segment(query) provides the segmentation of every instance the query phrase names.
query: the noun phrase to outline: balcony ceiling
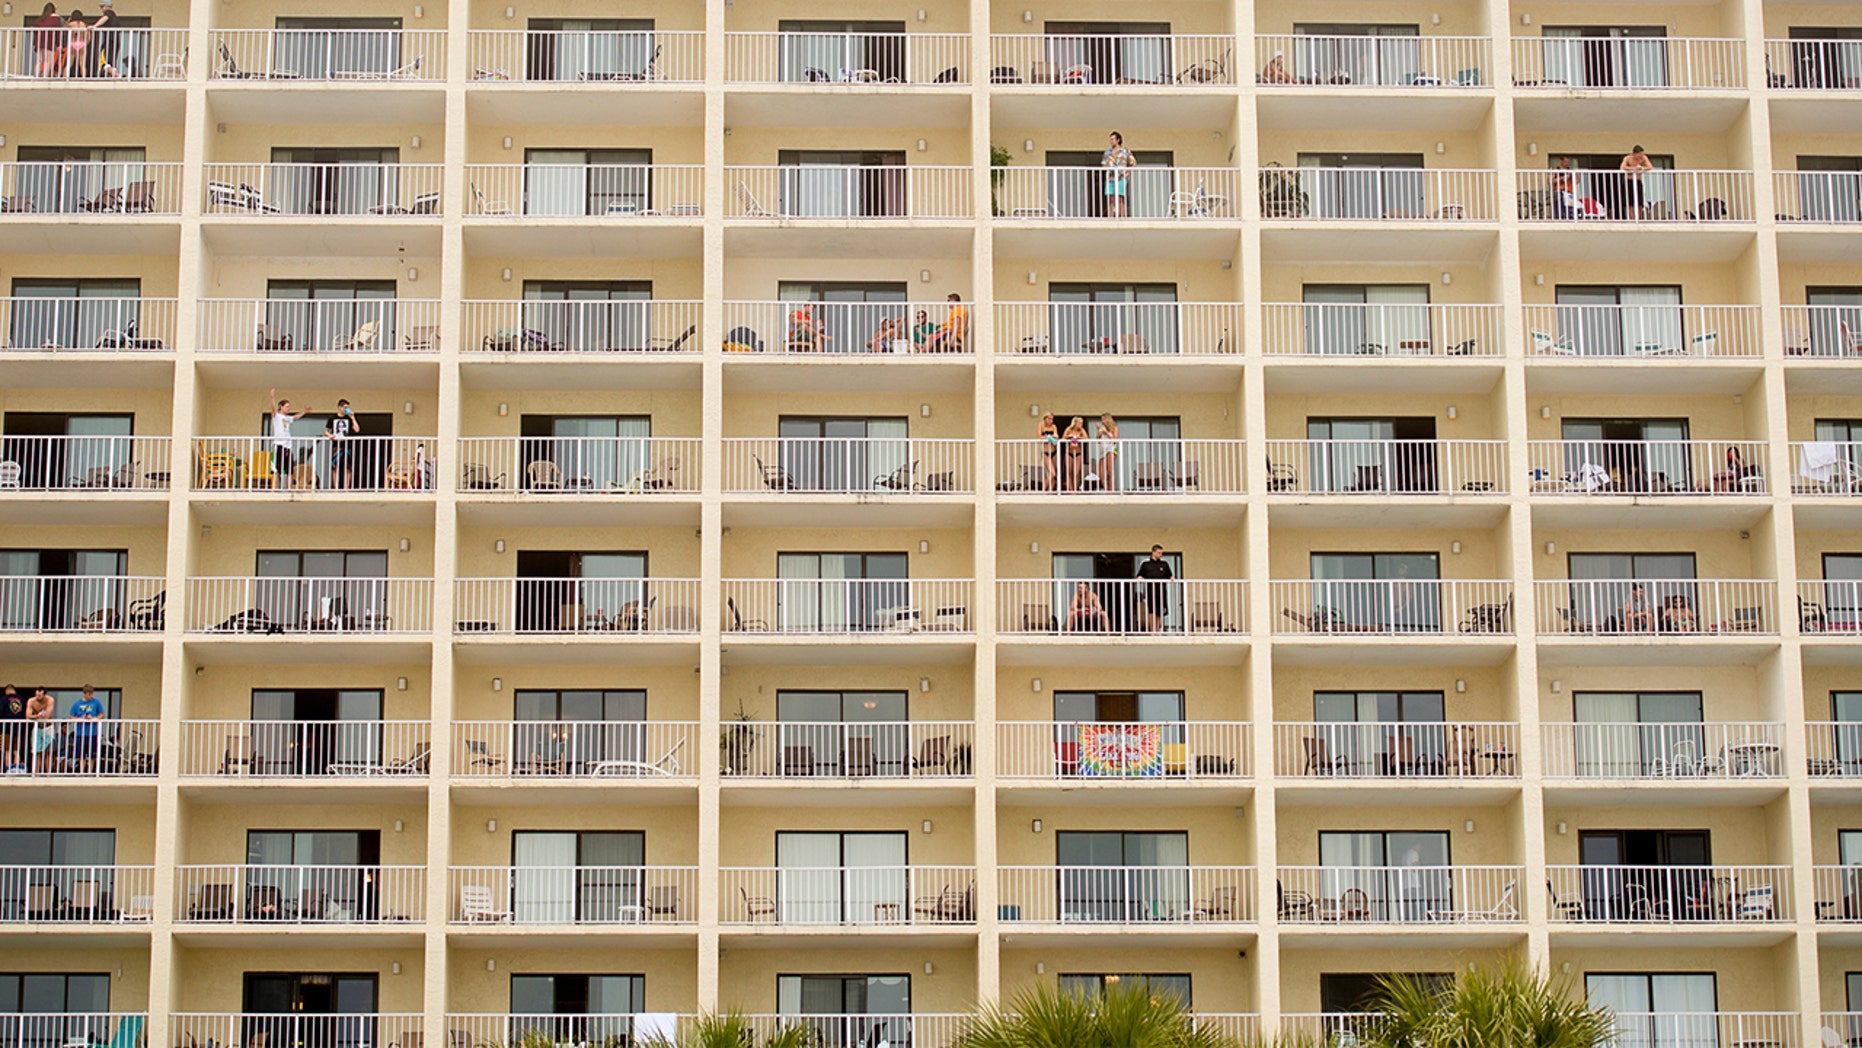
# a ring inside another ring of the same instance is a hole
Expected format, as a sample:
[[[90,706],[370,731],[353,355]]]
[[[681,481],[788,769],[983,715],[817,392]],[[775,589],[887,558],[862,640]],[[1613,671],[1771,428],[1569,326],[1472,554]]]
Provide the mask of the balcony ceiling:
[[[1739,529],[1750,529],[1763,519],[1769,510],[1769,501],[1763,497],[1703,496],[1652,496],[1648,498],[1612,496],[1533,496],[1532,519],[1535,526],[1550,529],[1644,531]]]
[[[7,353],[0,369],[4,371],[6,386],[13,388],[173,389],[175,366],[172,359],[138,359],[138,355],[114,352],[97,353],[60,352],[56,353]],[[73,363],[90,365],[73,369]]]
[[[279,256],[350,260],[360,259],[421,260],[434,265],[441,252],[440,224],[433,219],[374,216],[229,217],[205,216],[201,224],[204,245],[216,255],[268,258]]]
[[[1050,261],[1056,259],[1231,261],[1240,257],[1240,224],[1228,221],[1076,221],[1037,219],[997,219],[993,224],[997,259]]]
[[[697,526],[702,518],[697,496],[657,495],[645,498],[633,492],[625,495],[505,496],[462,493],[458,506],[460,524],[466,527],[564,527],[632,527]]]
[[[968,635],[925,633],[917,634],[890,634],[872,637],[806,636],[757,636],[727,633],[722,645],[722,660],[729,665],[845,666],[964,665],[974,661],[975,643]]]
[[[1258,97],[1258,124],[1262,130],[1476,131],[1486,123],[1495,101],[1491,92],[1445,88],[1435,89],[1359,91],[1351,92],[1336,90],[1262,92]]]
[[[614,667],[658,665],[694,665],[699,656],[698,635],[692,634],[682,639],[660,634],[649,640],[621,637],[505,636],[482,634],[463,634],[456,639],[453,650],[456,661],[462,664],[480,666],[591,666]]]
[[[229,498],[218,492],[197,492],[188,500],[198,524],[270,527],[324,526],[331,527],[353,527],[384,525],[411,527],[429,531],[434,527],[432,492],[370,492],[320,491],[312,495],[260,492],[241,498]]]
[[[178,219],[157,217],[91,216],[48,214],[8,215],[5,221],[5,253],[18,256],[38,255],[50,258],[72,255],[178,257],[180,240]]]
[[[1500,634],[1484,640],[1464,639],[1458,635],[1443,634],[1428,638],[1401,636],[1349,635],[1349,639],[1290,636],[1276,637],[1273,657],[1276,664],[1336,667],[1425,666],[1452,667],[1504,665],[1512,656],[1516,647],[1511,636]],[[1279,617],[1279,623],[1288,623],[1284,617]]]
[[[1550,943],[1553,949],[1585,947],[1615,950],[1661,949],[1695,951],[1709,949],[1735,948],[1748,949],[1773,947],[1791,938],[1793,934],[1791,924],[1779,924],[1713,928],[1671,924],[1620,925],[1553,924],[1550,930]]]
[[[1228,129],[1235,121],[1235,95],[1230,91],[1156,92],[1104,87],[1057,91],[1046,87],[1026,88],[998,85],[990,93],[992,128],[1020,131],[1090,130],[1102,133],[1109,128],[1123,128],[1130,135],[1138,129],[1184,129],[1211,133],[1210,129]],[[1035,163],[1033,158],[1016,150],[1018,163]]]
[[[1862,106],[1857,105],[1853,95],[1846,97],[1796,97],[1787,92],[1770,97],[1771,125],[1773,133],[1788,134],[1833,134],[1862,132]],[[1789,167],[1781,160],[1775,166]]]
[[[890,529],[958,529],[970,527],[974,520],[974,498],[966,494],[941,495],[922,497],[854,494],[810,496],[782,495],[772,492],[762,495],[726,495],[721,518],[725,526],[746,527],[812,528],[831,520],[838,527]]]
[[[121,634],[85,634],[33,635],[28,639],[0,642],[0,656],[6,663],[96,664],[158,664],[161,660],[161,643],[159,638],[147,639]]]
[[[501,781],[496,779],[456,777],[452,781],[451,798],[458,807],[485,808],[599,808],[613,805],[623,796],[630,805],[696,808],[698,801],[696,779],[686,782],[655,782],[639,779],[604,778],[598,782],[568,777],[558,781],[540,782]]]
[[[1017,949],[1044,948],[1119,951],[1146,949],[1163,950],[1216,948],[1245,950],[1253,945],[1257,937],[1252,925],[1219,925],[1213,923],[1171,927],[1168,923],[1159,921],[1117,925],[1045,925],[1004,923],[1000,925],[1002,947]]]
[[[1853,640],[1839,637],[1825,639],[1812,636],[1805,639],[1802,648],[1802,659],[1805,665],[1862,667],[1862,645]]]
[[[1007,528],[1224,528],[1239,527],[1246,514],[1246,496],[1185,494],[1168,496],[1153,494],[1066,496],[1036,493],[1032,494],[1005,494],[998,496],[998,525]]]
[[[425,922],[406,921],[345,926],[302,925],[282,922],[216,925],[175,924],[172,939],[174,943],[192,949],[225,949],[264,953],[293,954],[301,950],[419,949],[423,946]]]
[[[258,782],[206,782],[184,779],[180,790],[190,803],[211,806],[301,806],[305,807],[387,805],[424,806],[428,780],[426,776],[408,776],[398,779],[363,779],[341,786],[302,780],[268,779]]]
[[[1459,262],[1486,263],[1497,245],[1497,231],[1464,223],[1380,223],[1374,228],[1362,223],[1332,222],[1273,223],[1261,231],[1262,258],[1264,263],[1293,262]]]
[[[1722,808],[1742,808],[1763,807],[1785,794],[1788,783],[1781,778],[1709,785],[1698,782],[1639,782],[1605,786],[1547,782],[1544,791],[1546,807],[1660,809],[1717,807]]]
[[[1473,927],[1435,928],[1418,925],[1357,925],[1340,922],[1329,922],[1314,925],[1282,924],[1280,935],[1283,950],[1357,950],[1380,949],[1398,951],[1412,951],[1422,949],[1452,949],[1501,948],[1524,939],[1528,931],[1524,923],[1497,925],[1483,929]]]
[[[760,354],[725,354],[724,389],[728,392],[799,392],[896,393],[929,392],[968,393],[975,387],[974,360],[964,356],[894,358],[883,355],[804,354],[775,356]]]
[[[878,924],[863,926],[839,926],[775,925],[724,925],[719,930],[719,950],[823,950],[842,951],[843,958],[825,958],[823,964],[844,963],[844,952],[868,949],[911,952],[923,950],[975,949],[978,935],[974,926],[943,927],[924,925]],[[531,941],[527,936],[523,941],[527,949]]]
[[[521,225],[500,219],[468,219],[463,236],[467,252],[475,256],[506,258],[565,258],[588,259],[642,258],[695,259],[702,257],[703,235],[699,220],[646,218],[546,218],[528,216],[521,218]]]
[[[918,88],[912,90],[852,84],[796,85],[764,89],[736,87],[727,92],[725,103],[725,126],[735,127],[943,129],[966,128],[970,123],[971,97],[969,85],[957,85],[956,89]]]
[[[1504,372],[1499,360],[1468,359],[1440,360],[1422,358],[1410,360],[1360,357],[1308,361],[1300,358],[1269,358],[1263,375],[1267,394],[1335,394],[1349,393],[1407,395],[1439,393],[1492,394]]]
[[[1784,371],[1787,392],[1796,395],[1862,395],[1862,370],[1853,363],[1830,359],[1786,357],[1787,365]]]
[[[590,126],[613,130],[626,127],[671,127],[689,130],[703,126],[704,98],[699,85],[682,90],[659,87],[648,90],[617,90],[613,83],[571,84],[527,84],[499,83],[472,86],[466,96],[468,124],[474,127],[503,126]]]
[[[1777,249],[1780,262],[1789,263],[1838,264],[1854,265],[1862,261],[1862,239],[1852,227],[1831,225],[1816,229],[1796,229],[1781,227],[1777,235]]]
[[[1742,94],[1707,96],[1694,92],[1670,92],[1651,97],[1655,92],[1595,91],[1542,92],[1521,90],[1513,102],[1517,132],[1548,132],[1641,134],[1652,137],[1651,130],[1670,133],[1718,133],[1728,131],[1741,116],[1747,104]],[[1540,142],[1541,158],[1558,149],[1558,142]]]
[[[1733,395],[1754,391],[1763,374],[1758,359],[1707,360],[1681,359],[1647,361],[1633,358],[1546,358],[1530,358],[1527,367],[1527,393],[1531,395],[1618,395],[1631,390],[1659,391],[1663,395]]]
[[[152,82],[116,83],[79,80],[41,81],[11,79],[0,93],[0,123],[27,124],[45,123],[54,114],[57,125],[135,125],[153,128],[171,127],[178,140],[185,112],[185,91],[179,83]]]
[[[1435,530],[1450,526],[1481,529],[1497,527],[1507,514],[1505,497],[1389,496],[1304,496],[1275,496],[1270,499],[1270,528],[1371,530],[1380,528]]]
[[[922,782],[869,780],[824,776],[815,781],[771,780],[732,776],[723,779],[720,803],[725,807],[772,808],[905,808],[917,810],[969,807],[973,802],[974,782],[967,778],[955,778],[947,787],[929,786]]]
[[[1253,802],[1254,790],[1250,783],[1230,781],[1222,785],[1176,779],[1146,785],[1127,782],[1072,779],[1065,781],[1037,781],[997,778],[997,802],[1001,807],[1102,809],[1108,807],[1135,809],[1233,808]]]
[[[1245,663],[1248,654],[1247,633],[1229,634],[1200,634],[1193,637],[1175,636],[1160,638],[1140,637],[1022,635],[1000,634],[997,643],[998,665],[1021,666],[1169,667],[1204,666],[1235,667]]]
[[[1542,636],[1538,639],[1538,662],[1541,667],[1635,667],[1743,665],[1756,665],[1776,656],[1779,642],[1776,637],[1736,641],[1717,636],[1702,634],[1683,639],[1665,637],[1660,639],[1624,638],[1578,638]]]
[[[1103,361],[1089,357],[1078,359],[1024,359],[998,356],[996,367],[996,391],[1029,394],[1034,397],[1060,393],[1218,393],[1231,394],[1239,389],[1243,373],[1239,356],[1231,362],[1218,362],[1209,358],[1148,357],[1137,367],[1128,356]]]
[[[10,494],[6,501],[12,521],[28,520],[36,526],[145,527],[163,527],[167,517],[167,490],[153,490],[125,497],[113,495],[109,497],[85,496],[83,492]]]
[[[248,125],[271,128],[279,125],[388,126],[441,125],[445,120],[445,91],[443,85],[424,83],[389,84],[379,83],[365,85],[345,82],[285,83],[213,81],[207,91],[209,124]]]
[[[1522,264],[1529,266],[1534,260],[1619,263],[1629,257],[1645,262],[1682,263],[1731,262],[1752,248],[1756,235],[1753,227],[1698,228],[1685,223],[1596,223],[1568,229],[1547,223],[1522,228],[1519,241]],[[1847,237],[1852,260],[1856,247],[1854,236]]]
[[[1845,530],[1853,532],[1862,532],[1862,500],[1850,498],[1837,505],[1812,505],[1800,500],[1794,507],[1795,525],[1800,530]]]
[[[188,633],[185,644],[186,658],[196,665],[263,665],[284,664],[340,666],[427,663],[432,657],[430,641],[417,635],[372,637],[310,638],[303,635],[222,634]]]
[[[1521,791],[1520,781],[1496,779],[1477,783],[1433,781],[1424,779],[1394,781],[1390,779],[1369,777],[1353,781],[1324,782],[1320,777],[1296,777],[1281,779],[1276,791],[1276,805],[1280,807],[1354,807],[1407,808],[1436,807],[1459,809],[1475,807],[1498,807],[1513,803]]]
[[[462,388],[472,390],[549,391],[594,391],[683,390],[698,393],[703,366],[695,353],[690,359],[673,359],[673,353],[645,357],[635,354],[539,354],[527,359],[509,354],[467,356],[460,365]]]
[[[818,220],[736,219],[728,221],[724,233],[725,257],[833,259],[838,260],[877,259],[897,264],[897,260],[967,260],[971,254],[973,231],[968,221],[933,222],[928,220]]]
[[[341,364],[340,391],[433,392],[438,388],[438,364],[431,361],[393,359],[391,355],[364,355],[344,353],[282,353],[202,354],[195,357],[196,377],[204,387],[219,389],[254,389],[274,386],[303,392],[330,389],[333,376],[331,364]]]

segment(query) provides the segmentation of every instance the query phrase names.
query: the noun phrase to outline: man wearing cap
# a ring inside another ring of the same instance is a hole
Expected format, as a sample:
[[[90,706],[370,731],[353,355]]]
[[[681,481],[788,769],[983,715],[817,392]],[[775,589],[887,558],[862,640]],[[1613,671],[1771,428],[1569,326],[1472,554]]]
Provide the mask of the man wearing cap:
[[[120,34],[116,31],[119,27],[120,18],[114,10],[113,0],[99,0],[100,12],[92,24],[92,51],[94,55],[95,75],[112,76],[126,75],[126,70],[118,67],[116,53]]]

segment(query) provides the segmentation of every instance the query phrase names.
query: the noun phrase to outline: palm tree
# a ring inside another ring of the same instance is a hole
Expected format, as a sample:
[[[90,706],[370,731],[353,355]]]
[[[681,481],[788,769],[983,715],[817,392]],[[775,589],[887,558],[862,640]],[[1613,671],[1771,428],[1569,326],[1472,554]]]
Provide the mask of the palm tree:
[[[1211,1027],[1200,1027],[1174,992],[1156,992],[1144,979],[1110,981],[1101,994],[1087,994],[1062,989],[1051,982],[1039,982],[1015,995],[1006,1004],[986,1006],[966,1022],[956,1048],[1236,1048],[1230,1040]]]
[[[1569,979],[1548,979],[1512,958],[1497,966],[1473,965],[1448,984],[1408,975],[1385,976],[1370,1007],[1374,1015],[1363,1036],[1367,1048],[1591,1048],[1608,1043],[1615,1034],[1614,1018],[1607,1011],[1590,1006],[1574,995]]]

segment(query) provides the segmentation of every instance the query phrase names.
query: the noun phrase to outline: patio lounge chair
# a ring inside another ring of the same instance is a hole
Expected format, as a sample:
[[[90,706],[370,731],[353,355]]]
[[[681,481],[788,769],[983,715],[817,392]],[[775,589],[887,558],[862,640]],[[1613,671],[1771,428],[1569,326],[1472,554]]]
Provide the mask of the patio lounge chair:
[[[332,345],[332,350],[366,350],[373,349],[379,330],[379,322],[374,320],[364,322],[351,336],[338,336]]]
[[[1489,922],[1518,920],[1520,916],[1516,895],[1517,891],[1517,881],[1509,881],[1492,907],[1482,910],[1430,909],[1427,914],[1431,921],[1450,922]]]
[[[765,210],[747,184],[740,181],[733,187],[740,217],[761,218],[774,218],[781,216]]]
[[[460,902],[461,920],[465,923],[501,923],[513,920],[513,914],[508,910],[500,910],[494,905],[491,887],[483,885],[462,885],[460,889]]]
[[[746,620],[741,615],[733,597],[727,597],[726,601],[727,609],[730,619],[729,630],[734,632],[751,631],[767,632],[771,629],[766,621],[759,619]]]

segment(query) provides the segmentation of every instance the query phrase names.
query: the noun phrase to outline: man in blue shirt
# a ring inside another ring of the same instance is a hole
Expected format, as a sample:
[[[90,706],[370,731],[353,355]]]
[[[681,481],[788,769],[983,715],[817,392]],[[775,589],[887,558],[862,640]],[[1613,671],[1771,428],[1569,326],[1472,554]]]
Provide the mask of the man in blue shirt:
[[[82,690],[82,698],[71,707],[69,715],[73,722],[67,758],[74,763],[79,773],[88,774],[95,773],[99,756],[99,721],[105,713],[103,703],[95,697],[93,686],[86,684]]]

